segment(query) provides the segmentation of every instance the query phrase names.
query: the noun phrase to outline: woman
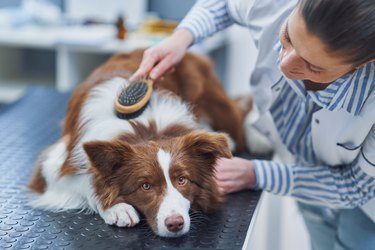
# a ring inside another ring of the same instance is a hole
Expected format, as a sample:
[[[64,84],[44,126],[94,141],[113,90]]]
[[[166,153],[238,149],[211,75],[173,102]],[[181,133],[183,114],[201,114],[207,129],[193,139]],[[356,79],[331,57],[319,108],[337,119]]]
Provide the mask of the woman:
[[[306,222],[314,249],[375,249],[375,62],[375,0],[302,0],[298,1],[280,0],[208,0],[198,2],[181,23],[173,35],[146,51],[140,67],[131,80],[144,76],[148,73],[154,79],[173,69],[174,65],[179,62],[191,44],[235,23],[248,27],[259,51],[255,68],[250,80],[257,114],[251,125],[267,136],[282,156],[293,155],[293,163],[279,163],[268,161],[233,158],[228,160],[222,159],[217,163],[217,179],[221,190],[227,193],[249,188],[260,188],[275,194],[292,196],[298,200]]]

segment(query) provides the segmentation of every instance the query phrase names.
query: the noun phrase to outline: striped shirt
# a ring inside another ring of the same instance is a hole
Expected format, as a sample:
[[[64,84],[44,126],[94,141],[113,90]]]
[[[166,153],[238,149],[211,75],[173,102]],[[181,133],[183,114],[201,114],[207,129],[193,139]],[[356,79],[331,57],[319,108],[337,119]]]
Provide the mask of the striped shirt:
[[[213,34],[218,31],[223,29],[233,24],[234,22],[231,18],[229,14],[227,9],[227,5],[226,1],[220,0],[198,0],[196,4],[179,25],[178,28],[184,28],[190,30],[193,35],[194,41],[195,43]]]
[[[326,89],[318,91],[306,91],[302,81],[295,81],[282,77],[271,87],[280,89],[280,93],[271,106],[270,111],[279,134],[283,142],[296,159],[294,164],[286,164],[263,160],[253,160],[257,183],[256,187],[276,194],[292,196],[304,202],[319,205],[350,208],[362,205],[375,196],[375,179],[364,172],[356,161],[350,164],[341,166],[328,166],[321,162],[313,150],[312,141],[312,114],[321,109],[333,111],[344,109],[350,114],[358,115],[369,94],[375,90],[375,63],[368,63],[363,67],[332,82]],[[208,0],[206,1],[199,1],[180,24],[178,28],[185,28],[191,31],[196,42],[234,23],[228,11],[226,0]],[[282,47],[278,43],[276,49],[280,52]]]
[[[309,91],[305,90],[303,81],[292,80],[282,77],[276,85],[286,81],[282,88],[278,97],[272,105],[270,111],[280,136],[283,142],[291,153],[296,157],[295,164],[283,164],[270,161],[254,161],[257,183],[257,187],[264,189],[276,194],[290,195],[308,203],[325,205],[329,204],[336,207],[355,207],[363,204],[375,196],[375,180],[362,171],[359,165],[355,162],[347,166],[326,166],[318,159],[313,150],[311,121],[313,113],[323,108],[332,111],[344,109],[349,113],[358,115],[366,99],[375,88],[375,66],[373,62],[368,64],[352,73],[344,76],[331,83],[326,89],[318,91]],[[371,190],[372,194],[364,197],[361,190]],[[281,47],[278,42],[277,48],[281,53]]]

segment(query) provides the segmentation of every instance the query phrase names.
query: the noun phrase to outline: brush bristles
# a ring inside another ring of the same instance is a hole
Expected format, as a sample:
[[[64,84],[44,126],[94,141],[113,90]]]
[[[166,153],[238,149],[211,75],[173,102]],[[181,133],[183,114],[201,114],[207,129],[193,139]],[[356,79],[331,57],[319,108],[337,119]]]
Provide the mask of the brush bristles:
[[[144,82],[139,82],[132,84],[123,89],[118,97],[118,100],[121,105],[126,106],[130,106],[135,104],[139,102],[145,95],[148,89],[148,85]]]
[[[133,113],[142,113],[138,110],[144,109],[147,105],[151,97],[153,88],[153,83],[152,79],[146,78],[139,82],[133,83],[122,89],[115,100],[115,104],[114,102],[116,112],[119,113],[126,114],[126,116],[130,115]]]

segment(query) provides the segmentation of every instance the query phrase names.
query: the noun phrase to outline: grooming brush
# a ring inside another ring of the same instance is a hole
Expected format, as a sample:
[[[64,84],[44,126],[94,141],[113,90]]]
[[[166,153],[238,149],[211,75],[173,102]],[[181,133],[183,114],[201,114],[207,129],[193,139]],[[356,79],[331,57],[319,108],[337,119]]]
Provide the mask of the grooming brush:
[[[131,119],[138,117],[145,110],[147,106],[152,93],[153,85],[153,81],[150,77],[146,77],[140,81],[132,83],[123,89],[122,90],[115,101],[115,108],[118,118]]]

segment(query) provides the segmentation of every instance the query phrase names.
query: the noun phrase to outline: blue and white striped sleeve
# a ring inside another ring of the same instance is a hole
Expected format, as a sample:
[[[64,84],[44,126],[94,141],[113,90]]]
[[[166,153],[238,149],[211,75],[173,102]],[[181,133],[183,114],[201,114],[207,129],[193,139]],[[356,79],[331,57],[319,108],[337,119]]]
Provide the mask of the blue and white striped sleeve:
[[[198,0],[197,2],[178,26],[177,29],[185,28],[189,30],[193,34],[194,42],[199,41],[213,34],[218,31],[223,29],[233,24],[234,22],[229,14],[227,3],[227,0]]]
[[[366,169],[370,168],[373,172],[375,168],[375,126],[365,141],[360,154],[352,164],[337,167],[290,164],[283,164],[270,161],[258,160],[253,161],[257,182],[256,187],[270,192],[275,194],[292,196],[303,202],[318,205],[329,206],[337,208],[351,208],[361,206],[371,199],[375,197],[375,176]]]

